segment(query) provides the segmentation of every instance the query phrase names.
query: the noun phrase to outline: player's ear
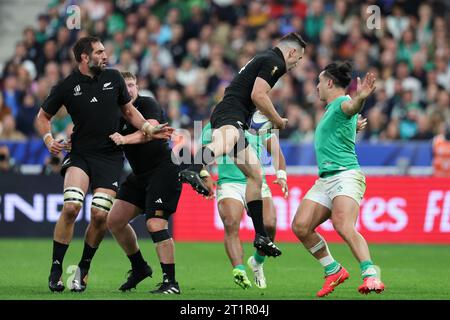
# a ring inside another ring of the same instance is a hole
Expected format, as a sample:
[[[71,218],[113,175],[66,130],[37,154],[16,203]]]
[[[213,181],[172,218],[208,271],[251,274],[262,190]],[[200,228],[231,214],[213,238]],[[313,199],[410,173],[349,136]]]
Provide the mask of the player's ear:
[[[296,48],[291,48],[289,52],[289,56],[292,57],[294,57],[297,50]]]
[[[89,62],[89,55],[86,53],[82,53],[81,56],[81,60],[84,61]]]

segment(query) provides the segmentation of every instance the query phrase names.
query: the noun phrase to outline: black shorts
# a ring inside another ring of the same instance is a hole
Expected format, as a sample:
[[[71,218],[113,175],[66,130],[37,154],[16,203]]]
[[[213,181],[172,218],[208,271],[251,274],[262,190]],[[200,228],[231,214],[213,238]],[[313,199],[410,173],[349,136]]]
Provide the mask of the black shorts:
[[[123,161],[124,159],[122,153],[116,153],[111,155],[97,154],[82,154],[75,152],[71,152],[67,154],[62,163],[61,174],[63,177],[69,167],[77,167],[81,169],[89,176],[91,189],[94,190],[98,188],[103,188],[112,190],[117,192],[119,185],[123,167]]]
[[[212,129],[217,129],[223,126],[227,125],[231,125],[239,129],[245,130],[248,129],[248,121],[251,113],[246,106],[239,101],[235,99],[227,98],[229,99],[223,100],[216,105],[210,119]]]
[[[231,125],[235,127],[239,130],[239,136],[238,141],[235,145],[232,151],[232,156],[236,157],[238,151],[240,151],[240,147],[247,148],[248,144],[248,141],[245,136],[245,130],[248,130],[248,117],[249,111],[239,101],[232,99],[228,99],[226,100],[222,100],[215,108],[211,116],[210,122],[213,129],[217,129],[222,127],[226,125]]]
[[[120,188],[117,198],[121,200],[126,201],[134,205],[143,210],[147,218],[151,218],[155,217],[167,219],[176,211],[182,188],[182,184],[178,179],[178,175],[180,167],[170,162],[166,162],[149,172],[141,175],[130,174]],[[163,216],[155,215],[156,211],[164,211]]]

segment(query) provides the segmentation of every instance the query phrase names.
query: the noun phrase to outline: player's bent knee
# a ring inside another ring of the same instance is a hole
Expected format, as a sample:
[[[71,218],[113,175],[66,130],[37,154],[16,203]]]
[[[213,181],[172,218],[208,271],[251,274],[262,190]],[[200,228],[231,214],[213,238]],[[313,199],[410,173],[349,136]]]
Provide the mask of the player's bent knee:
[[[96,225],[105,225],[106,227],[107,217],[108,216],[107,214],[104,210],[100,210],[96,208],[91,208],[91,223],[92,223]]]
[[[233,218],[227,217],[223,217],[222,220],[224,227],[224,228],[227,233],[238,232],[240,224],[240,220]]]
[[[106,219],[107,227],[111,232],[114,232],[123,228],[128,224],[128,221],[123,221],[119,215],[114,215],[108,214]]]
[[[304,239],[305,238],[310,234],[310,229],[305,226],[299,223],[292,223],[292,230],[296,236],[300,239]]]
[[[81,209],[81,207],[79,204],[71,203],[65,203],[61,214],[64,218],[70,222],[75,222],[76,219]]]
[[[155,244],[168,240],[169,240],[172,238],[168,230],[169,229],[164,229],[154,232],[150,232],[150,237],[151,235],[152,240]]]

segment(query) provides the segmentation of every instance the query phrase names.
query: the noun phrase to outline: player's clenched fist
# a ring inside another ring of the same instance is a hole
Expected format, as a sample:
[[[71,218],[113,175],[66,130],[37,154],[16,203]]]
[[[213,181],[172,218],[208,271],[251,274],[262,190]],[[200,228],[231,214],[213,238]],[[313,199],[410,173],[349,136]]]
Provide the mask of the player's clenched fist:
[[[126,138],[120,134],[116,132],[115,133],[109,136],[112,141],[117,145],[122,145],[126,144]]]

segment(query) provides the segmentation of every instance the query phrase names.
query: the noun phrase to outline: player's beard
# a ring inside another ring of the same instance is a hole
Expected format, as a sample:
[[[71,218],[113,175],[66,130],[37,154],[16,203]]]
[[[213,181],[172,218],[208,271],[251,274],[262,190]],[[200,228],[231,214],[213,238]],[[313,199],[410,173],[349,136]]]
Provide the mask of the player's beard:
[[[91,72],[95,75],[97,75],[101,73],[104,69],[103,65],[99,62],[95,63],[95,61],[91,60],[88,65],[89,68]]]

